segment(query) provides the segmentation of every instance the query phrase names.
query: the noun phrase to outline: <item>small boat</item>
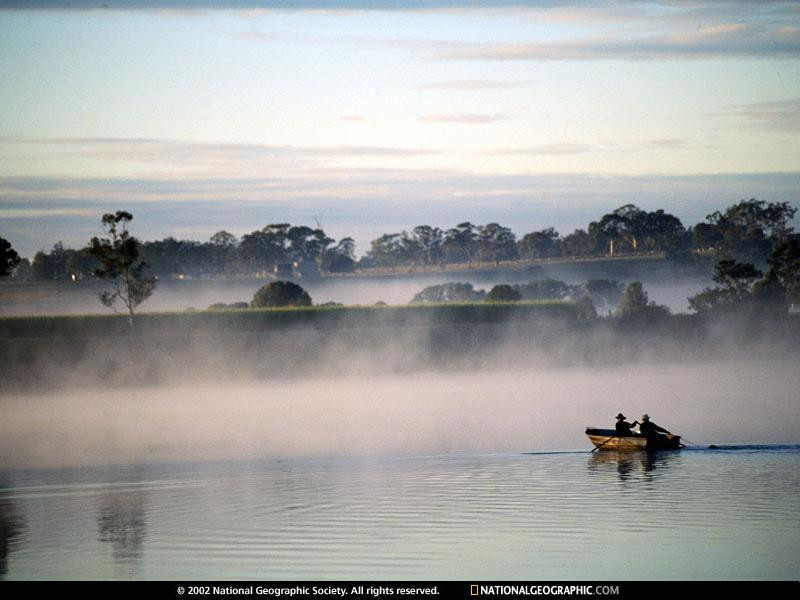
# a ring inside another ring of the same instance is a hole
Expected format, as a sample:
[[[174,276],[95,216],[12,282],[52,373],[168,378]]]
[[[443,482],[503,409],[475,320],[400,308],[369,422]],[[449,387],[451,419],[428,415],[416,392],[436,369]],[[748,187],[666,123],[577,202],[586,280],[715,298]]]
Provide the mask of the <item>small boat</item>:
[[[677,450],[683,447],[680,436],[669,434],[650,437],[638,434],[619,436],[614,429],[603,429],[587,428],[585,433],[598,450],[635,451]]]

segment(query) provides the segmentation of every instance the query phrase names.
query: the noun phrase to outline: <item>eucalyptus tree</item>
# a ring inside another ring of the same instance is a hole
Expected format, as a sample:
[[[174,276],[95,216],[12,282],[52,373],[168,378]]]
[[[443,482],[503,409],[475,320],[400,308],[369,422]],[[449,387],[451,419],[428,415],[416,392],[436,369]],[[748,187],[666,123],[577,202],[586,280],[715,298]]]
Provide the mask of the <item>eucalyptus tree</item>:
[[[135,309],[154,292],[156,279],[147,277],[144,273],[147,266],[140,258],[139,243],[128,231],[128,225],[133,217],[128,211],[118,211],[114,214],[106,214],[101,218],[107,237],[92,237],[87,252],[98,261],[100,266],[94,271],[95,276],[111,283],[111,289],[101,291],[99,295],[101,303],[119,313],[118,304],[122,305],[127,313],[129,323],[133,326]]]

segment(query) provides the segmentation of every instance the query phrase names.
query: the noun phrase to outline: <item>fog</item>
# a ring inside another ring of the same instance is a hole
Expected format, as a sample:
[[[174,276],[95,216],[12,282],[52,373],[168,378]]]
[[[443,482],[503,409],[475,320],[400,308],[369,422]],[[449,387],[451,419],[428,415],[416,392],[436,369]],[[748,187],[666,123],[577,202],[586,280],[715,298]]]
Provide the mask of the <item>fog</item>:
[[[457,272],[366,277],[339,277],[299,281],[310,294],[315,304],[334,302],[349,305],[357,304],[368,305],[383,302],[390,304],[406,304],[425,287],[450,282],[469,282],[476,288],[488,291],[495,285],[503,283],[526,283],[534,279],[553,278],[572,284],[580,284],[591,278],[609,278],[625,283],[642,281],[651,301],[668,306],[673,312],[688,312],[688,297],[711,285],[710,276],[678,274],[667,271],[630,269],[612,273],[590,268],[572,268],[556,265],[545,265],[544,267],[517,271]],[[107,311],[100,303],[97,294],[102,287],[96,284],[38,284],[13,289],[0,286],[0,315],[46,315],[95,313]],[[258,288],[268,282],[263,280],[186,280],[160,282],[152,296],[139,309],[143,312],[182,311],[189,309],[205,309],[215,303],[249,302]]]
[[[2,399],[0,468],[160,462],[178,460],[396,455],[460,452],[528,452],[592,448],[583,434],[585,426],[612,427],[616,413],[622,410],[632,421],[646,411],[658,423],[696,443],[796,442],[800,437],[800,411],[797,406],[800,374],[795,362],[744,362],[695,364],[632,364],[625,366],[514,369],[448,373],[431,370],[414,373],[367,376],[315,376],[259,382],[174,382],[156,387],[56,391],[36,394],[6,394]]]

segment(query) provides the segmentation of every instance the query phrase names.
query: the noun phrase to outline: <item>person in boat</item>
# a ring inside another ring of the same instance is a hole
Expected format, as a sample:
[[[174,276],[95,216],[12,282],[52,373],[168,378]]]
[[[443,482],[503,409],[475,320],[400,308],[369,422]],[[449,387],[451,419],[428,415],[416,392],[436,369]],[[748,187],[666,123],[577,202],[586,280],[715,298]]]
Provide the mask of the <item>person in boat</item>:
[[[645,414],[641,417],[642,421],[639,425],[639,432],[649,438],[654,439],[662,437],[662,434],[667,435],[673,435],[669,431],[659,426],[650,420],[649,415]]]
[[[615,425],[616,435],[619,436],[631,436],[635,434],[631,430],[634,426],[638,424],[638,421],[634,421],[634,423],[629,423],[625,420],[625,416],[620,412],[616,417],[617,421]]]

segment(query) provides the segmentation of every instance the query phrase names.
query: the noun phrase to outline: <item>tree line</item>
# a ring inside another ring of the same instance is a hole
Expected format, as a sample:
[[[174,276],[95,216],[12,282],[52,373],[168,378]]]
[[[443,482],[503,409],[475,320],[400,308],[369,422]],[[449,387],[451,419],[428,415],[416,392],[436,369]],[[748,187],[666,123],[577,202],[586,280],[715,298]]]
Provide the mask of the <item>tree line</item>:
[[[162,240],[137,242],[140,256],[150,275],[157,277],[181,277],[258,276],[299,265],[308,273],[343,273],[369,268],[431,267],[444,269],[453,264],[499,263],[509,261],[630,254],[663,253],[670,257],[685,257],[694,254],[712,254],[722,258],[764,264],[775,248],[794,234],[789,224],[797,211],[786,202],[774,203],[750,199],[708,215],[705,221],[686,228],[676,216],[660,210],[649,212],[631,204],[624,205],[592,222],[587,227],[563,236],[552,227],[527,233],[518,239],[511,229],[496,223],[481,225],[464,222],[447,229],[422,224],[409,231],[384,234],[373,240],[363,256],[356,258],[354,240],[348,236],[337,242],[322,229],[288,224],[271,224],[238,238],[225,230],[216,233],[206,242],[166,238]],[[32,260],[17,260],[12,267],[17,277],[45,280],[90,279],[99,265],[88,246],[82,249],[67,249],[59,242],[49,252],[39,251]]]
[[[371,247],[360,262],[367,267],[444,266],[455,263],[480,263],[553,258],[648,253],[660,252],[672,257],[696,253],[715,253],[745,260],[764,261],[775,247],[793,233],[788,224],[797,211],[786,202],[774,203],[750,199],[707,216],[705,221],[687,229],[677,217],[660,210],[649,212],[631,204],[622,206],[590,223],[586,229],[578,229],[564,237],[552,227],[528,233],[518,239],[510,229],[497,223],[478,226],[466,221],[446,230],[426,225],[417,226],[410,231],[382,235],[371,242]]]

